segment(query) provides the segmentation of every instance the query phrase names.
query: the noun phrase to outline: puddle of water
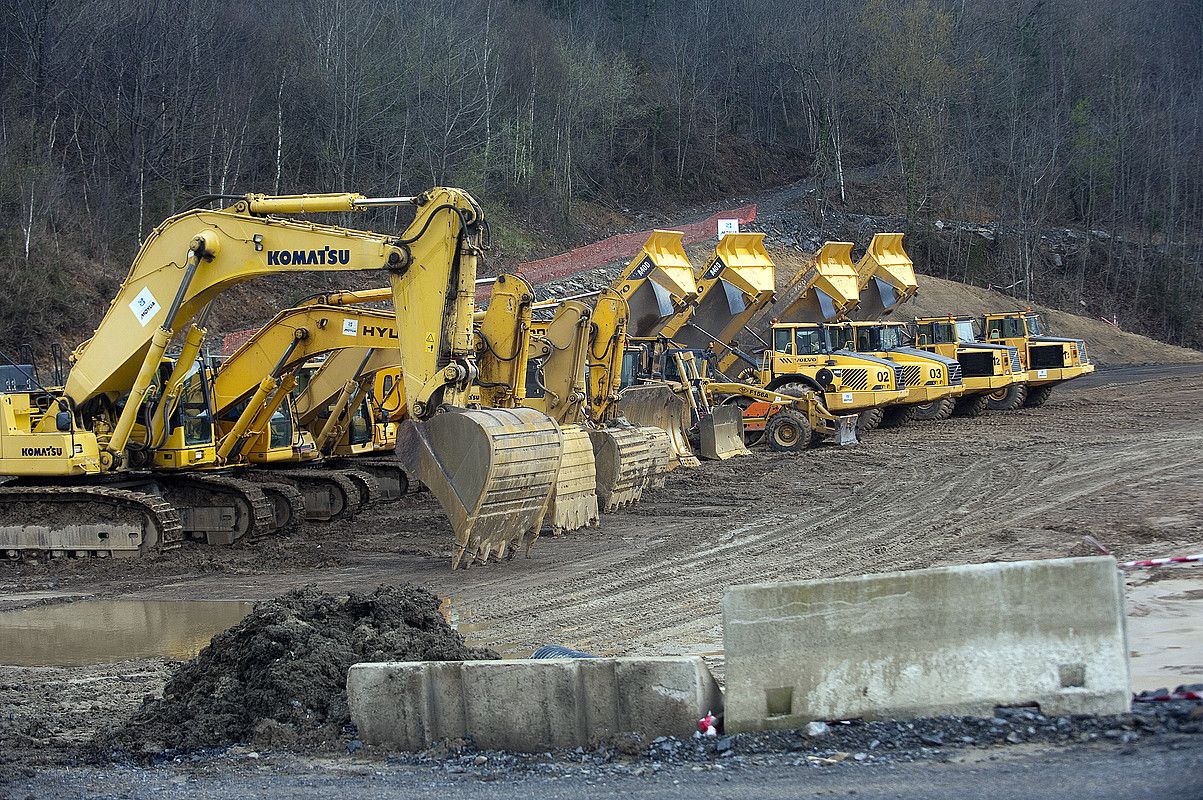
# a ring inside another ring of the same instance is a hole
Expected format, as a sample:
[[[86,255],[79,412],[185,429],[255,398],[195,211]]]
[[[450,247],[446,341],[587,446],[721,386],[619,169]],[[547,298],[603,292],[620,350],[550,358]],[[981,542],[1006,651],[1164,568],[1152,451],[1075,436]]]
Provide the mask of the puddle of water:
[[[214,635],[238,623],[253,607],[253,603],[233,601],[178,601],[99,600],[34,607],[0,613],[0,664],[15,666],[76,666],[111,663],[134,658],[161,657],[183,660],[195,657]]]
[[[1127,591],[1127,625],[1130,654],[1131,684],[1133,691],[1149,690],[1164,687],[1171,689],[1178,685],[1203,682],[1203,592],[1199,579],[1173,578],[1129,587]]]

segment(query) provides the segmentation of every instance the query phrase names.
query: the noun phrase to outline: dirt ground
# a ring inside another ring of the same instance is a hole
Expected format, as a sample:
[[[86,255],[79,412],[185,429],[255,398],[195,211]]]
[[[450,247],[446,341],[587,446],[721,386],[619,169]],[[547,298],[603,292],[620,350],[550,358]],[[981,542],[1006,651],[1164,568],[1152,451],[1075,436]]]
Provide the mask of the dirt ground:
[[[423,495],[373,509],[350,523],[309,527],[287,540],[223,549],[188,546],[183,551],[140,561],[68,561],[0,566],[0,610],[88,597],[154,599],[266,599],[311,582],[326,591],[366,589],[381,583],[419,582],[446,599],[453,619],[470,642],[520,656],[549,641],[600,654],[707,654],[721,676],[720,599],[728,584],[835,576],[944,565],[1083,554],[1082,536],[1091,536],[1122,560],[1203,550],[1203,366],[1103,371],[1057,390],[1044,408],[874,432],[855,448],[826,447],[794,457],[765,453],[673,473],[666,488],[646,494],[643,503],[604,518],[600,528],[539,540],[529,557],[453,573],[449,570],[450,530],[433,499]],[[0,667],[0,739],[27,764],[63,758],[107,721],[133,710],[146,695],[160,692],[172,665],[160,658],[82,667]],[[1173,575],[1203,588],[1203,570],[1184,568]],[[1159,579],[1159,573],[1139,572],[1128,576],[1131,586]],[[1198,664],[1176,664],[1185,672],[1203,670]],[[1141,601],[1156,604],[1156,592]]]

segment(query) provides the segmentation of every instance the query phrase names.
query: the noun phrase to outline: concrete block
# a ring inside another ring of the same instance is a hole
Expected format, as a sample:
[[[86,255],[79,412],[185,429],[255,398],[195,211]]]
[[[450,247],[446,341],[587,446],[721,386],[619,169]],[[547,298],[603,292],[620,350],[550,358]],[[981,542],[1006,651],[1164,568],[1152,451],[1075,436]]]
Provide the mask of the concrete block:
[[[733,586],[723,596],[723,618],[727,676],[725,722],[727,731],[801,727],[811,720],[910,717],[943,714],[989,715],[997,705],[1039,704],[1046,714],[1128,712],[1130,701],[1122,583],[1113,558],[1092,557],[961,566],[802,582]]]
[[[349,668],[347,687],[351,715],[363,741],[418,751],[442,739],[470,737],[482,748],[530,752],[589,745],[591,738],[633,731],[652,738],[664,735],[688,737],[708,710],[718,713],[722,704],[720,689],[701,658],[691,657],[516,660],[489,661],[360,663]]]

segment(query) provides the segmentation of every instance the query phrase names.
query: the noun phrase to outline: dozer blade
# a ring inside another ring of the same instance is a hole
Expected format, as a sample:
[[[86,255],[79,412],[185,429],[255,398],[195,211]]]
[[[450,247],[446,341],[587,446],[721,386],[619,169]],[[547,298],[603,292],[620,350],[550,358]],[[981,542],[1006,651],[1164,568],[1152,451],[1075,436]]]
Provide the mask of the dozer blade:
[[[648,383],[631,386],[623,390],[619,398],[619,411],[632,425],[658,428],[668,433],[672,448],[672,458],[669,469],[679,466],[698,466],[700,462],[693,453],[689,443],[689,430],[692,424],[688,402],[668,385],[661,383]]]
[[[835,425],[831,435],[831,441],[840,446],[845,446],[857,444],[858,440],[856,428],[857,415],[844,415],[836,417]]]
[[[563,438],[563,455],[557,477],[549,516],[553,535],[594,525],[600,522],[595,463],[592,442],[587,430],[574,424],[560,427]]]
[[[526,542],[527,550],[536,539],[549,505],[563,451],[561,431],[552,418],[531,408],[475,410],[451,409],[422,422],[406,420],[398,428],[397,455],[407,473],[413,474],[434,494],[450,519],[455,537],[451,568],[487,562],[491,555],[501,560],[512,554],[512,547]]]
[[[744,442],[742,409],[735,405],[720,405],[713,407],[711,415],[699,424],[700,454],[702,458],[710,460],[725,460],[732,457],[752,455]]]
[[[671,468],[671,462],[674,454],[671,438],[667,432],[657,427],[647,426],[641,426],[640,430],[648,440],[649,444],[652,465],[647,477],[646,488],[662,488],[666,485],[667,475]]]
[[[640,499],[657,461],[652,442],[642,429],[634,426],[614,426],[589,431],[595,461],[596,491],[602,511],[608,513]]]

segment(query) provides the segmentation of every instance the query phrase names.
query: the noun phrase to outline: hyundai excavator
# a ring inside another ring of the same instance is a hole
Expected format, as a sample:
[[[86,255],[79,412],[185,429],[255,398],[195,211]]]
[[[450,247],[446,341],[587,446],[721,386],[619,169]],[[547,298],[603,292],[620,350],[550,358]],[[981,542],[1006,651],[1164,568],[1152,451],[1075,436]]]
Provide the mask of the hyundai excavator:
[[[556,422],[536,410],[469,408],[469,394],[477,375],[471,330],[477,262],[486,243],[483,213],[473,197],[457,189],[435,188],[413,198],[369,198],[353,193],[286,196],[245,195],[211,198],[161,224],[143,243],[127,277],[91,339],[76,348],[65,386],[0,393],[0,474],[10,478],[0,489],[0,552],[11,558],[41,552],[81,555],[129,556],[179,547],[185,531],[176,505],[160,487],[189,480],[216,462],[212,415],[202,390],[190,391],[189,380],[204,338],[203,311],[227,289],[261,276],[314,271],[376,270],[389,275],[408,416],[398,427],[398,459],[440,500],[453,528],[452,568],[508,555],[545,513],[563,449]],[[286,218],[286,214],[345,213],[398,204],[414,206],[416,216],[403,235],[384,235]],[[163,428],[174,426],[193,439],[185,460],[199,467],[173,476],[150,472]],[[183,332],[181,351],[159,395],[149,394],[172,339]],[[202,207],[215,200],[234,201],[218,211]]]

